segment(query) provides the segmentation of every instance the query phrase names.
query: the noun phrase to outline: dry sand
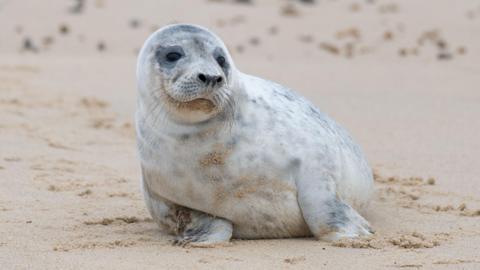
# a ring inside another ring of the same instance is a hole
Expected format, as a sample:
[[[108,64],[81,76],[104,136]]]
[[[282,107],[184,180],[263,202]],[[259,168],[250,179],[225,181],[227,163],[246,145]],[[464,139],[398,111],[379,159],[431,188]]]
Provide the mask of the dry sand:
[[[480,137],[480,3],[476,0],[318,1],[314,4],[269,0],[252,0],[253,5],[229,1],[127,1],[99,0],[85,1],[85,6],[76,6],[74,1],[0,1],[0,269],[382,269],[480,269]],[[377,232],[372,238],[329,243],[308,239],[242,241],[234,240],[230,246],[206,249],[172,247],[168,237],[161,234],[146,212],[139,189],[140,174],[135,149],[133,118],[136,91],[134,73],[136,52],[150,32],[157,27],[172,22],[187,22],[205,25],[223,37],[242,71],[278,81],[299,91],[345,126],[363,147],[376,174],[376,194],[367,217]]]

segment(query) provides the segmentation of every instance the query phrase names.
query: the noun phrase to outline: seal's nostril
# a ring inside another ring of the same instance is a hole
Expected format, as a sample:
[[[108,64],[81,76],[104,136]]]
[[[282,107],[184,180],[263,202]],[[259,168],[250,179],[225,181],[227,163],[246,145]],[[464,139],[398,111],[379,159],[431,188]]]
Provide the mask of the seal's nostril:
[[[216,81],[218,83],[222,82],[222,77],[218,77]]]
[[[203,74],[199,74],[198,77],[201,81],[205,83],[207,80],[206,76]]]

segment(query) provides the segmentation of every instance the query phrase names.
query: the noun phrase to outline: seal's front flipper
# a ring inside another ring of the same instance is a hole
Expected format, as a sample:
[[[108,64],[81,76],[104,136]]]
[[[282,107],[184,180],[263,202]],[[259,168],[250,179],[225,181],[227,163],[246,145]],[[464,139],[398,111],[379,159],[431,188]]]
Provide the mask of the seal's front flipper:
[[[319,239],[329,241],[333,241],[344,238],[350,238],[373,234],[368,222],[349,205],[342,201],[337,195],[335,191],[335,185],[333,180],[323,179],[317,181],[297,181],[298,197],[299,204],[305,220],[313,235]]]
[[[232,235],[233,226],[231,222],[221,218],[216,217],[200,212],[191,209],[189,222],[184,224],[184,228],[180,228],[177,232],[177,236],[174,242],[175,245],[185,246],[186,245],[200,247],[206,247],[224,243],[228,243]]]
[[[168,233],[176,236],[174,244],[183,246],[187,245],[198,246],[204,246],[215,245],[221,243],[226,243],[231,239],[233,227],[232,223],[224,219],[212,216],[205,213],[178,205],[171,202],[151,193],[150,190],[144,181],[142,186],[147,207],[152,217],[162,230]]]

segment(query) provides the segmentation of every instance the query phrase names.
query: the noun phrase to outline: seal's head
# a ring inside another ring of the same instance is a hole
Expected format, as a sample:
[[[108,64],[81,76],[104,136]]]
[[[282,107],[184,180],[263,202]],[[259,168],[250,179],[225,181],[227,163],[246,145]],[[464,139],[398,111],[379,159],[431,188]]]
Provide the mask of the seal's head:
[[[142,106],[152,107],[148,110],[158,110],[152,113],[164,113],[175,121],[188,124],[202,122],[212,118],[225,110],[231,110],[234,69],[233,61],[221,39],[207,29],[198,26],[185,24],[174,24],[160,29],[151,35],[144,44],[139,56],[137,67],[137,78]]]

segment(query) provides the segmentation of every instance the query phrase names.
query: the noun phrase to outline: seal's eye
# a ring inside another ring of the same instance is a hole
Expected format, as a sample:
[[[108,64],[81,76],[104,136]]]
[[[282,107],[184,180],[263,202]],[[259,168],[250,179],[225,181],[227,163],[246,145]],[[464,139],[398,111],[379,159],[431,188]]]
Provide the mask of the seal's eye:
[[[216,60],[219,65],[219,66],[223,68],[225,65],[226,60],[225,59],[223,56],[218,56],[216,59]]]
[[[176,52],[171,52],[166,55],[166,60],[169,62],[175,62],[179,60],[182,56],[180,53]]]

